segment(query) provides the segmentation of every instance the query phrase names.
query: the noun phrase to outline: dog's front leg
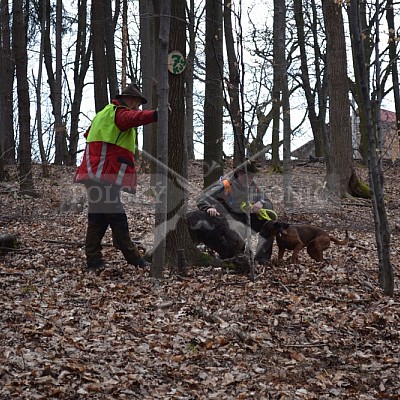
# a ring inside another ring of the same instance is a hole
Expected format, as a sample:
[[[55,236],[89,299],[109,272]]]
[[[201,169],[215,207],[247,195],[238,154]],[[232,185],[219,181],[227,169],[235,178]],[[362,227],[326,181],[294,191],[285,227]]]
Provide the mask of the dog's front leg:
[[[279,246],[278,244],[278,260],[282,260],[285,252],[285,247]]]
[[[300,243],[296,245],[293,251],[291,262],[294,263],[298,263],[298,255],[299,253],[304,247],[303,243]]]

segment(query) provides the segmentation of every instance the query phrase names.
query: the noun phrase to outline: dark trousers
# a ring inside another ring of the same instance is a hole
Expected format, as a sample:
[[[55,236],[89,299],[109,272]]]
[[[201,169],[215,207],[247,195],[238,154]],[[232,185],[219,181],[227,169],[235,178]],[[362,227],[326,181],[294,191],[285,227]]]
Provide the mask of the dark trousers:
[[[114,246],[121,250],[127,262],[131,264],[136,264],[140,258],[140,254],[137,248],[131,241],[126,213],[120,198],[120,189],[117,185],[95,182],[91,182],[86,184],[89,205],[88,216],[88,222],[85,245],[85,250],[88,267],[95,267],[101,265],[103,262],[101,250],[102,250],[101,242],[108,227],[111,226]]]

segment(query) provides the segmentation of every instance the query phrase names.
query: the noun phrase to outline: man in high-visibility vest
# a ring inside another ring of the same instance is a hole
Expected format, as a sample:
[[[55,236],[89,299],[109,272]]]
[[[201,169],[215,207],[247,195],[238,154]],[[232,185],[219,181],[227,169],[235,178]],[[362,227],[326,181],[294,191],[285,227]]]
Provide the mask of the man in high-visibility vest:
[[[246,213],[250,212],[251,229],[256,232],[260,232],[265,222],[271,220],[277,220],[277,215],[273,209],[272,203],[259,188],[254,181],[255,174],[257,173],[257,168],[254,162],[248,161],[245,166],[238,169],[230,179],[222,179],[210,187],[198,200],[196,204],[199,209],[206,212],[211,216],[225,215],[245,224],[247,219]],[[272,255],[273,237],[264,238],[260,236],[258,242],[255,258],[258,262],[263,264],[269,261]]]
[[[142,267],[147,263],[141,256],[137,248],[130,238],[127,217],[120,196],[120,190],[135,193],[136,189],[136,175],[134,155],[136,148],[136,127],[157,121],[157,110],[139,110],[139,106],[148,102],[136,84],[130,84],[94,117],[90,127],[85,133],[86,145],[82,162],[76,172],[74,181],[85,184],[87,190],[89,207],[88,214],[88,222],[85,245],[85,249],[88,271],[100,272],[104,267],[101,249],[101,241],[108,227],[112,228],[113,243],[123,254],[126,261],[130,264]]]

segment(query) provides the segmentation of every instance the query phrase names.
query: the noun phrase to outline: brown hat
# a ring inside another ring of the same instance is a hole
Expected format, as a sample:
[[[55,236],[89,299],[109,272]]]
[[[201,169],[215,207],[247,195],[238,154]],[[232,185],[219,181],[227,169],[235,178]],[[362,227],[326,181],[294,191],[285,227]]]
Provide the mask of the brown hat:
[[[240,171],[255,174],[259,171],[258,170],[254,161],[248,160],[244,163],[243,163],[239,169]]]
[[[119,98],[124,96],[137,97],[141,98],[142,102],[142,104],[146,104],[147,102],[147,100],[143,95],[136,84],[132,83],[131,84],[124,88],[121,93],[116,95],[116,98]]]

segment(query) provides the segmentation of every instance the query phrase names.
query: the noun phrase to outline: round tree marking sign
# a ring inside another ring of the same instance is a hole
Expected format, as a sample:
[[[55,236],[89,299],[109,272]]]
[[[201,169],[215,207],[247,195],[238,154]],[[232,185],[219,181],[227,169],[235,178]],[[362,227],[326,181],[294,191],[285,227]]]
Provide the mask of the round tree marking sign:
[[[175,74],[179,74],[183,72],[186,66],[186,64],[185,60],[183,56],[179,51],[176,50],[169,53],[168,58],[168,69],[171,73]]]

